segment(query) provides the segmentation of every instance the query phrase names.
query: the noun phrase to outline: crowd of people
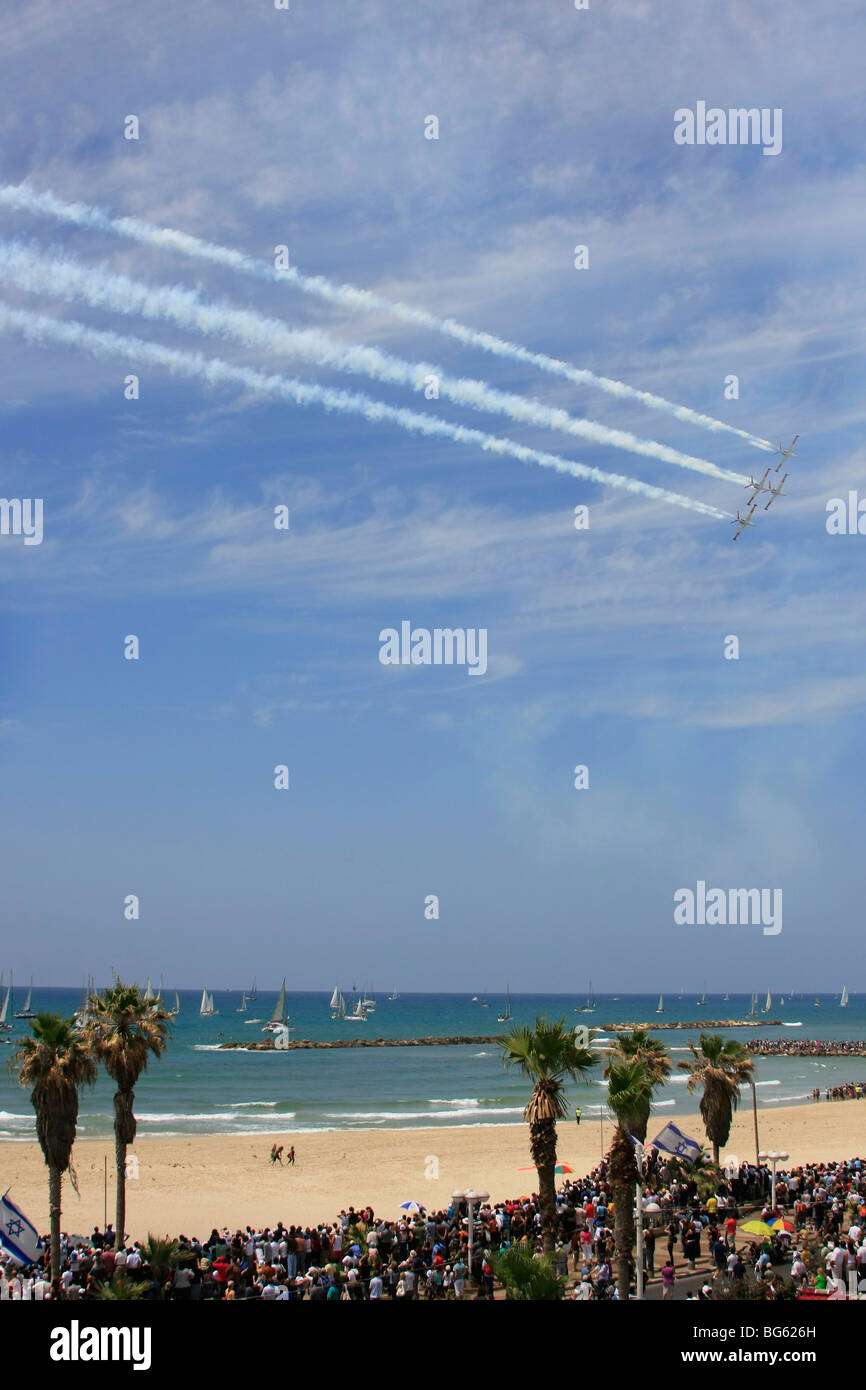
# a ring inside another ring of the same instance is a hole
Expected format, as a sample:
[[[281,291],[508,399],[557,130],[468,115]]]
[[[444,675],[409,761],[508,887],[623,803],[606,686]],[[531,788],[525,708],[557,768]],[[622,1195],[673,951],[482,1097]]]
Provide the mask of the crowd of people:
[[[307,1227],[277,1223],[272,1229],[212,1230],[206,1240],[181,1235],[174,1240],[126,1241],[118,1249],[111,1226],[85,1237],[63,1235],[60,1277],[50,1285],[46,1276],[47,1246],[38,1264],[24,1269],[9,1257],[0,1260],[0,1300],[95,1298],[126,1281],[144,1298],[181,1301],[262,1299],[266,1301],[416,1299],[464,1300],[468,1292],[487,1299],[495,1297],[495,1255],[517,1243],[540,1249],[541,1215],[536,1197],[484,1204],[473,1216],[471,1256],[469,1218],[464,1202],[437,1211],[413,1210],[393,1219],[381,1218],[370,1208],[343,1210],[336,1220]],[[770,1170],[745,1163],[727,1172],[715,1191],[654,1150],[644,1170],[643,1260],[646,1280],[660,1282],[664,1300],[673,1297],[678,1279],[698,1272],[698,1261],[705,1263],[705,1282],[688,1297],[706,1298],[750,1272],[774,1294],[781,1272],[798,1286],[838,1294],[850,1272],[855,1271],[866,1289],[866,1165],[858,1158],[845,1163],[811,1164],[777,1172],[774,1202]],[[566,1181],[557,1194],[556,1269],[568,1282],[571,1299],[616,1299],[612,1189],[605,1161],[585,1177]],[[740,1228],[747,1202],[761,1222],[781,1221],[766,1238],[745,1239]],[[821,1251],[817,1268],[808,1269],[802,1254],[806,1232]]]
[[[863,1040],[819,1040],[781,1037],[771,1039],[751,1038],[744,1045],[750,1053],[758,1055],[811,1056],[842,1056],[847,1055],[862,1056],[866,1055],[866,1047]]]

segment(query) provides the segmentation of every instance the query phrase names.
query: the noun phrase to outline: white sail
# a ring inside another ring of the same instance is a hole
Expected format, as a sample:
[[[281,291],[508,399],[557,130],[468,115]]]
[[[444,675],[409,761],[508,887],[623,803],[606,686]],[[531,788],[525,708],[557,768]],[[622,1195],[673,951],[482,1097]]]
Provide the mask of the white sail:
[[[510,996],[510,986],[507,986],[506,995],[506,1003],[504,1011],[498,1017],[497,1021],[501,1023],[504,1022],[508,1022],[512,1020],[512,1016]]]
[[[179,994],[177,990],[174,993],[174,1007],[172,1011],[173,1015],[179,1015],[180,1011],[180,1005]]]
[[[656,1012],[658,1014],[664,1013],[664,1005],[663,994],[660,994],[659,999],[658,1006]]]
[[[767,990],[765,1005],[762,1012],[768,1012],[771,1010],[773,1001],[771,991]]]
[[[847,986],[843,986],[842,997],[841,995],[840,1006],[844,1007],[848,1006],[849,1002],[849,998],[848,993]]]
[[[287,1017],[286,1012],[286,983],[284,977],[281,987],[270,1021],[273,1025],[285,1022]]]
[[[209,1011],[209,1001],[207,989],[203,988],[200,1006],[200,1015],[205,1016]]]
[[[332,1018],[343,1018],[346,1012],[345,999],[339,987],[335,986],[330,1002],[329,1006]]]
[[[10,987],[8,985],[6,991],[0,1011],[0,1026],[5,1026],[10,997]]]
[[[32,991],[32,983],[28,990],[22,1013],[29,1013],[31,1009]]]

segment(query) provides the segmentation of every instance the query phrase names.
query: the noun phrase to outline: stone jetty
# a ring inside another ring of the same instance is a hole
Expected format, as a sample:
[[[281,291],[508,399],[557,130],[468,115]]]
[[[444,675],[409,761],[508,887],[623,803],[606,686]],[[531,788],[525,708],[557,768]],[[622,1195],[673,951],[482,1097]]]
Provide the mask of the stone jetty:
[[[497,1043],[501,1034],[493,1035],[468,1035],[434,1036],[405,1039],[356,1037],[330,1040],[289,1040],[287,1050],[345,1049],[349,1048],[451,1046],[458,1045],[488,1045]],[[634,1022],[603,1025],[586,1025],[591,1029],[595,1027],[600,1031],[615,1033],[640,1028],[656,1030],[700,1030],[779,1026],[780,1020],[748,1020],[702,1020],[695,1022],[640,1023]],[[271,1050],[275,1047],[272,1037],[258,1041],[233,1041],[220,1044],[223,1050]]]

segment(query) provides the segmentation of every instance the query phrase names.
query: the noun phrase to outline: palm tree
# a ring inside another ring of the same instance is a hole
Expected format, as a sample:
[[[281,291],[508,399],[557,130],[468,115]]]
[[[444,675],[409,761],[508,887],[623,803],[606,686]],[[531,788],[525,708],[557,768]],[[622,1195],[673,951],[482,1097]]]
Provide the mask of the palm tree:
[[[605,1072],[608,1080],[608,1104],[618,1120],[608,1157],[609,1176],[614,1196],[614,1225],[616,1278],[619,1298],[627,1301],[629,1294],[630,1270],[634,1240],[634,1206],[636,1185],[640,1178],[630,1124],[635,1116],[648,1115],[654,1089],[661,1083],[654,1076],[653,1068],[644,1061],[611,1060]],[[644,1137],[647,1122],[644,1118]]]
[[[97,1072],[96,1064],[86,1044],[74,1028],[75,1018],[65,1019],[55,1013],[40,1013],[30,1022],[31,1036],[20,1039],[12,1061],[21,1086],[31,1088],[31,1099],[36,1115],[37,1136],[49,1171],[50,1270],[53,1281],[60,1277],[60,1229],[62,1176],[69,1169],[72,1149],[76,1137],[80,1087],[94,1082]]]
[[[611,1063],[639,1064],[650,1086],[645,1094],[642,1087],[637,1088],[633,1111],[616,1112],[618,1119],[632,1136],[643,1143],[646,1139],[652,1097],[656,1090],[661,1089],[671,1074],[671,1060],[663,1043],[651,1037],[646,1028],[636,1028],[631,1032],[617,1035],[616,1040],[609,1053],[610,1061],[604,1072],[605,1079],[610,1076]]]
[[[524,1027],[516,1027],[498,1039],[506,1067],[518,1067],[524,1076],[533,1082],[532,1093],[523,1113],[530,1128],[530,1151],[537,1170],[544,1253],[551,1254],[555,1249],[556,1217],[555,1172],[557,1153],[556,1122],[569,1112],[564,1090],[565,1079],[584,1079],[599,1059],[589,1049],[578,1045],[564,1018],[555,1022],[539,1015],[534,1030]]]
[[[687,1087],[690,1093],[701,1087],[703,1091],[699,1108],[713,1151],[713,1161],[718,1166],[720,1159],[720,1148],[728,1142],[734,1112],[739,1102],[739,1087],[750,1080],[753,1070],[753,1062],[745,1047],[736,1041],[724,1041],[721,1035],[701,1034],[698,1045],[690,1044],[693,1060],[678,1062],[679,1068],[689,1073]]]
[[[161,1238],[149,1232],[147,1240],[143,1247],[142,1252],[146,1266],[151,1270],[157,1285],[157,1299],[164,1299],[166,1292],[166,1287],[172,1276],[174,1269],[180,1264],[185,1262],[178,1240],[170,1237]]]
[[[137,1128],[133,1107],[135,1086],[141,1073],[146,1067],[150,1055],[161,1056],[167,1044],[170,1017],[158,1004],[145,1000],[138,986],[125,984],[119,980],[101,994],[91,996],[87,1002],[88,1021],[84,1031],[86,1040],[94,1055],[105,1067],[117,1086],[114,1098],[115,1121],[116,1195],[115,1246],[120,1249],[125,1239],[126,1202],[126,1150],[134,1140]]]
[[[507,1300],[528,1301],[553,1301],[563,1299],[568,1277],[556,1271],[555,1256],[547,1254],[537,1255],[525,1244],[515,1244],[495,1255],[489,1256],[495,1274],[504,1288]]]
[[[140,1300],[145,1297],[150,1286],[146,1281],[135,1282],[126,1275],[119,1275],[114,1278],[110,1284],[104,1284],[95,1291],[93,1295],[96,1299],[111,1301],[119,1301]]]

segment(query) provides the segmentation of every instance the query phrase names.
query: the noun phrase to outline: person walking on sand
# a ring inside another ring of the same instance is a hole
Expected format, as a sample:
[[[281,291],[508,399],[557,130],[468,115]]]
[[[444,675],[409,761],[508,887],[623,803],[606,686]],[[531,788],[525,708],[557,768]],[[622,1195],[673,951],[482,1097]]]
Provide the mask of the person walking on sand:
[[[283,1146],[275,1143],[273,1144],[270,1156],[272,1164],[279,1162],[280,1166],[282,1166],[282,1160]]]
[[[289,1150],[287,1156],[287,1163],[292,1166],[296,1165],[295,1164],[295,1149],[293,1144]]]

